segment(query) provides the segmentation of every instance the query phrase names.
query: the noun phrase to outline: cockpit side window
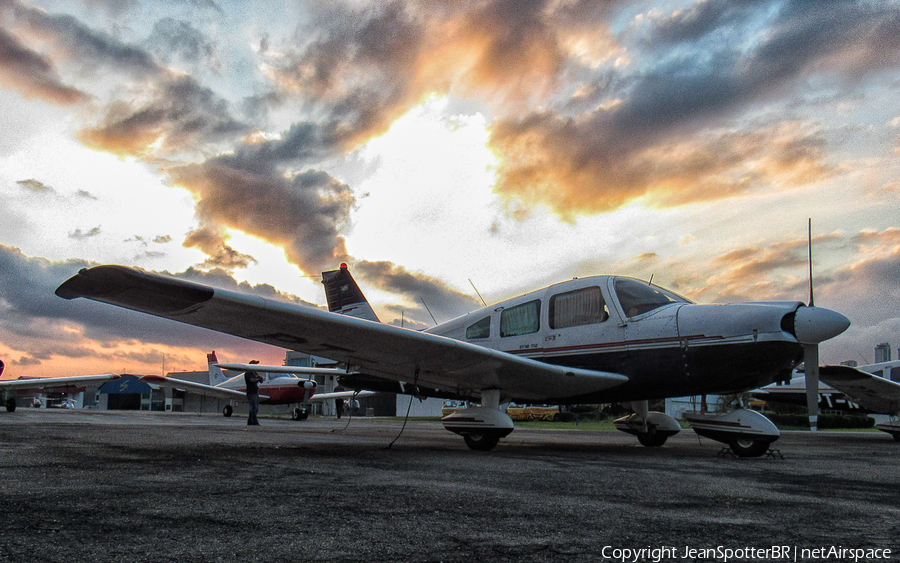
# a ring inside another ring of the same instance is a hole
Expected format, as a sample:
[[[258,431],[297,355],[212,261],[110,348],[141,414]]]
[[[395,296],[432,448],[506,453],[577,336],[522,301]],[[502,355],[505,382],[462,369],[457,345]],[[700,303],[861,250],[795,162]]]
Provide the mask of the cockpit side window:
[[[550,328],[556,329],[600,323],[606,321],[609,317],[609,313],[599,287],[593,286],[554,295],[549,299],[549,320]]]
[[[469,326],[466,330],[466,339],[482,339],[490,337],[490,325],[491,317],[486,317]]]
[[[540,327],[540,300],[535,300],[505,309],[501,312],[500,329],[500,337],[506,337],[515,336],[534,333],[539,331]]]
[[[635,279],[620,278],[615,281],[616,295],[626,316],[630,318],[649,312],[672,303],[690,303],[686,299],[660,287],[650,285]]]

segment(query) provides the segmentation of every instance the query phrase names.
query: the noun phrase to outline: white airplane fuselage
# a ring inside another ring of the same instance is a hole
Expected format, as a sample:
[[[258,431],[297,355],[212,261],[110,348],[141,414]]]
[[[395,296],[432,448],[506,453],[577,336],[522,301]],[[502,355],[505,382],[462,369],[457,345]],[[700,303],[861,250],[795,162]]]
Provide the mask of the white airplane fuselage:
[[[721,394],[754,388],[777,380],[790,379],[791,370],[804,358],[797,331],[812,330],[798,324],[812,320],[819,329],[838,333],[846,328],[846,319],[830,310],[806,307],[802,302],[696,305],[662,288],[632,278],[612,276],[597,276],[567,281],[483,308],[424,331],[556,365],[627,375],[628,383],[601,392],[577,396],[554,396],[550,385],[541,401],[566,404],[644,400],[709,393]],[[529,401],[531,397],[507,397],[513,400]]]

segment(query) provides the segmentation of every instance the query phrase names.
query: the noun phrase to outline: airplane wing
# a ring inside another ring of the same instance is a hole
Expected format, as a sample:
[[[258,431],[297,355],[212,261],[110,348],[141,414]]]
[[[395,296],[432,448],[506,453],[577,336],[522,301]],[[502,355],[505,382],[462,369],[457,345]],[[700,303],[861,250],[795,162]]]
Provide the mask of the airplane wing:
[[[94,375],[52,378],[19,379],[13,380],[4,380],[0,381],[0,389],[41,388],[62,387],[72,385],[78,386],[89,383],[103,382],[120,378],[119,374],[103,374],[99,375]]]
[[[622,385],[628,378],[620,374],[557,366],[436,335],[224,290],[122,266],[98,266],[82,270],[57,288],[56,294],[67,299],[83,297],[230,334],[347,363],[363,372],[393,380],[478,396],[482,389],[500,389],[523,401],[540,402],[548,398],[573,397]]]
[[[846,366],[822,366],[819,371],[820,379],[829,385],[843,392],[864,408],[875,413],[895,415],[900,411],[900,384],[858,369]]]
[[[347,373],[346,370],[335,368],[324,368],[293,366],[268,366],[257,364],[216,363],[212,365],[228,370],[237,371],[252,371],[268,373],[277,373],[307,375],[343,375]]]
[[[314,394],[309,400],[311,402],[319,402],[332,399],[348,399],[364,397],[373,395],[377,392],[369,391],[361,391],[357,392],[353,391],[342,391],[344,392],[318,393]]]
[[[207,385],[207,384],[154,375],[141,376],[141,381],[165,387],[173,388],[213,397],[243,401],[247,400],[246,393],[232,389]],[[270,398],[260,393],[260,399],[263,400]]]

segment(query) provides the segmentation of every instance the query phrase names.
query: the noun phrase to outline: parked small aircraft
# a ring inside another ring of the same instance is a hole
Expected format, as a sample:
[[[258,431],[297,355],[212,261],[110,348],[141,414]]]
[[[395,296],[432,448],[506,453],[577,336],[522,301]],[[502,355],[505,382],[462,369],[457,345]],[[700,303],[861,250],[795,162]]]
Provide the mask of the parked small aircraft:
[[[895,440],[900,441],[900,383],[894,381],[900,371],[900,361],[895,361],[856,367],[840,366],[827,366],[820,368],[820,383],[818,387],[819,408],[824,409],[887,415],[891,417],[889,421],[876,424],[876,428],[890,434]],[[798,374],[787,384],[774,383],[751,392],[752,396],[766,401],[802,405],[806,404],[806,382],[805,374],[798,370]]]
[[[329,312],[237,293],[123,266],[107,265],[82,270],[55,290],[64,299],[87,298],[343,362],[347,371],[339,380],[344,387],[481,401],[481,406],[468,408],[443,418],[445,428],[462,436],[471,449],[490,450],[515,427],[500,405],[507,402],[562,404],[630,402],[636,413],[618,426],[649,446],[660,446],[681,427],[670,415],[649,412],[648,400],[691,395],[736,393],[790,378],[791,370],[806,357],[807,364],[818,367],[818,344],[843,332],[851,322],[838,312],[797,302],[699,305],[656,285],[628,277],[598,276],[570,280],[483,308],[421,332],[379,323],[344,263],[339,270],[322,273],[329,304]],[[758,413],[741,409],[735,419],[733,413],[704,421],[704,435],[728,443],[738,455],[761,456],[778,434],[771,422]]]
[[[40,378],[4,380],[0,380],[0,399],[8,412],[14,412],[17,407],[17,390],[26,389],[39,389],[61,387],[78,386],[86,384],[106,381],[120,378],[119,374],[102,374],[100,375],[92,375],[52,378]],[[0,375],[2,375],[5,367],[4,363],[0,360]]]
[[[247,364],[219,363],[215,351],[207,355],[209,374],[209,385],[205,384],[168,377],[150,375],[142,377],[143,381],[162,386],[230,400],[223,409],[224,416],[229,417],[234,413],[231,401],[239,402],[247,400],[244,373],[248,371],[254,371],[266,378],[259,385],[260,404],[281,405],[296,405],[292,412],[292,419],[303,420],[308,417],[308,404],[312,401],[323,401],[331,399],[342,399],[362,395],[353,391],[321,394],[316,394],[317,382],[311,378],[303,379],[298,375],[334,375],[346,374],[345,370],[333,368],[323,368],[296,366],[270,366],[251,363]],[[230,370],[242,372],[233,377],[227,377],[223,370]]]

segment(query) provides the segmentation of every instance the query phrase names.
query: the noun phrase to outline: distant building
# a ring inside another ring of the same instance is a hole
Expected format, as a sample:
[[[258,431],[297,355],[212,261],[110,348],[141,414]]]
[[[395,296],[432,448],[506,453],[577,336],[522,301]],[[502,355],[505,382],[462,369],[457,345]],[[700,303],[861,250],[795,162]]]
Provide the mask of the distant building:
[[[885,342],[885,343],[878,344],[875,348],[875,363],[879,363],[888,362],[892,361],[892,351],[891,347],[889,343]]]

